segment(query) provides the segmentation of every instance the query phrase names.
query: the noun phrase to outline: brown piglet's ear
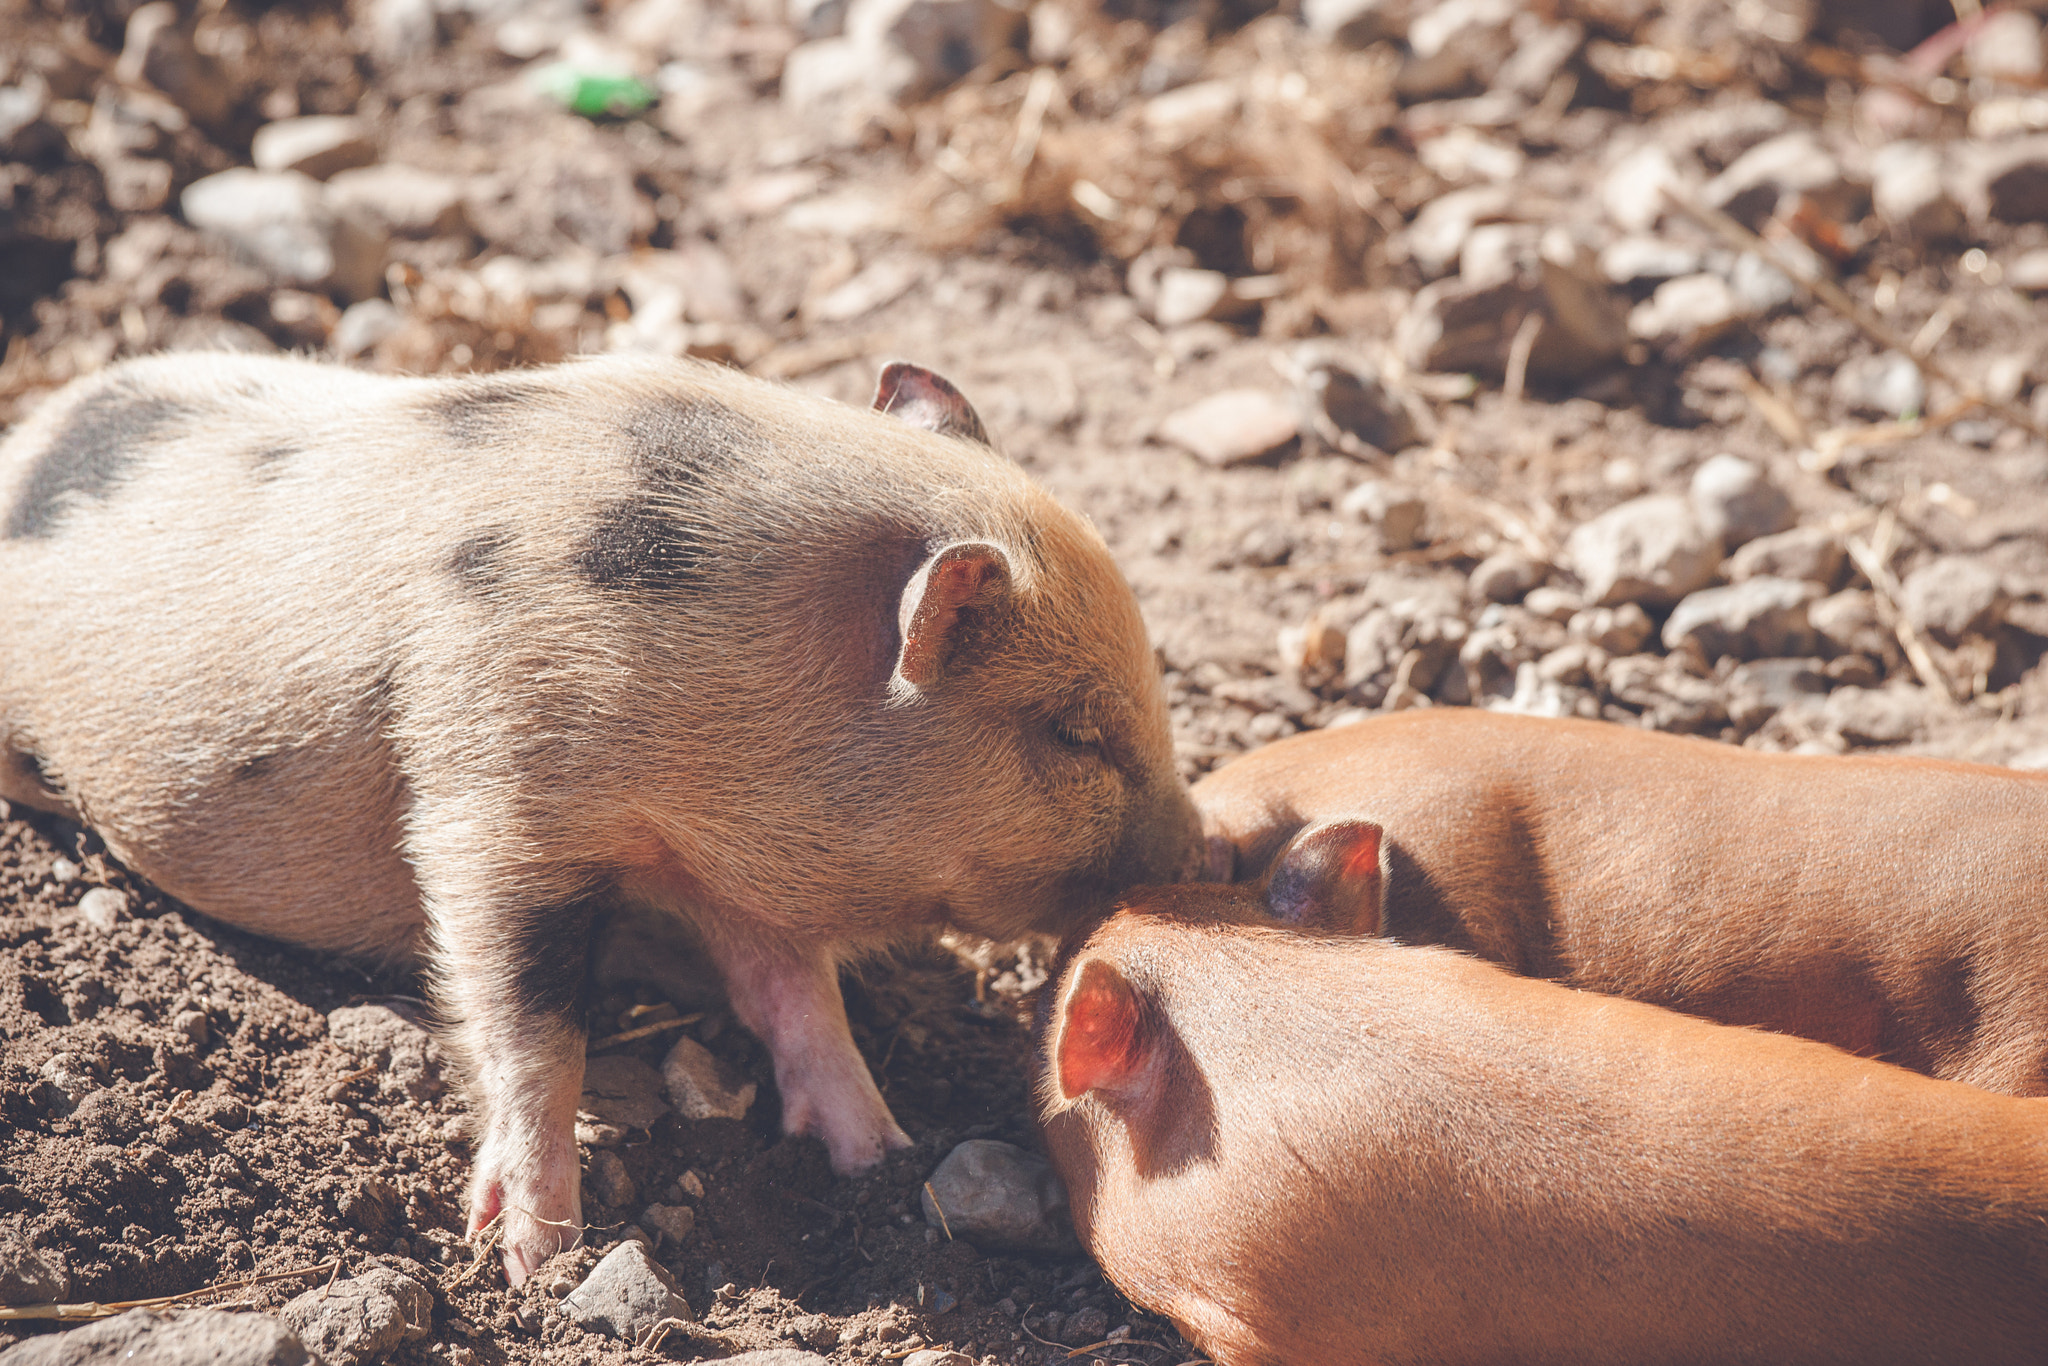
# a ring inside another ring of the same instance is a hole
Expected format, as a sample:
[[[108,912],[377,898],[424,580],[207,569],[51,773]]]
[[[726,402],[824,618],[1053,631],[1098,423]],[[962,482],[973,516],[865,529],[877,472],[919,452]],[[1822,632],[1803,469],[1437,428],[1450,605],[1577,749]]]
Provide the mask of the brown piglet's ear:
[[[1054,1052],[1054,1065],[1060,1099],[1071,1102],[1095,1090],[1117,1090],[1143,1066],[1147,1048],[1140,1000],[1134,988],[1112,964],[1098,958],[1085,959],[1072,973],[1057,1012]]]
[[[1383,924],[1387,873],[1385,836],[1381,826],[1366,820],[1341,820],[1315,826],[1299,834],[1280,857],[1267,878],[1266,899],[1269,912],[1282,923],[1309,929],[1340,933],[1379,934]]]
[[[952,383],[929,369],[899,361],[890,363],[882,369],[872,407],[909,425],[993,447],[984,426],[975,409]]]
[[[914,689],[924,689],[942,678],[964,631],[974,618],[986,618],[1009,598],[1012,586],[1009,556],[1002,548],[990,542],[966,541],[945,546],[921,567],[906,586],[899,609],[900,648],[896,678]]]

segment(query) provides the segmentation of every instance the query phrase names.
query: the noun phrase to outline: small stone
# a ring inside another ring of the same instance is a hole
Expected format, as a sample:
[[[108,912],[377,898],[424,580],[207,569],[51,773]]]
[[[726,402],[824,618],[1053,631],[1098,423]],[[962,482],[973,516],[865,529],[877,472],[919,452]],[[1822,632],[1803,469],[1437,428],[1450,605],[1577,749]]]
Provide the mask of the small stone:
[[[1299,16],[1312,37],[1353,48],[1362,48],[1381,41],[1398,41],[1405,37],[1414,5],[1412,0],[1302,0]]]
[[[102,932],[110,932],[128,917],[128,899],[125,893],[113,888],[99,887],[87,891],[79,902],[79,914],[93,928]]]
[[[1908,574],[1901,584],[1899,606],[1909,622],[1944,645],[1953,646],[1969,635],[1989,634],[1999,623],[2009,599],[1999,575],[1979,560],[1952,556],[1938,559]]]
[[[113,1366],[118,1363],[153,1366],[318,1366],[290,1326],[268,1315],[209,1309],[182,1309],[174,1319],[138,1307],[118,1317],[27,1340],[0,1353],[9,1366]],[[331,1366],[349,1366],[336,1359]]]
[[[292,171],[323,181],[342,171],[369,165],[376,160],[376,146],[367,126],[361,120],[348,116],[318,115],[277,120],[257,129],[251,144],[251,161],[261,171]]]
[[[974,1359],[961,1353],[943,1349],[921,1349],[908,1354],[903,1360],[903,1366],[974,1366]]]
[[[1703,272],[1670,279],[1659,285],[1650,298],[1636,305],[1628,315],[1629,334],[1650,341],[1696,348],[1748,315],[1743,304],[1727,281],[1717,274]]]
[[[806,42],[789,53],[784,62],[780,85],[781,98],[788,109],[801,111],[827,107],[838,101],[870,94],[869,77],[877,62],[873,54],[849,37],[833,36]]]
[[[217,129],[226,123],[232,109],[233,83],[213,58],[198,52],[186,30],[177,6],[169,0],[154,0],[135,9],[128,17],[121,54],[113,73],[122,84],[132,86],[141,80],[160,90],[198,123]]]
[[[1737,582],[1761,575],[1814,582],[1832,590],[1839,578],[1847,558],[1840,538],[1823,527],[1800,527],[1760,537],[1743,545],[1722,566],[1727,577]]]
[[[1666,606],[1709,583],[1720,560],[1718,547],[1701,529],[1687,499],[1673,495],[1650,495],[1625,502],[1576,528],[1567,543],[1567,557],[1595,606],[1634,601],[1648,606]]]
[[[664,1060],[662,1074],[671,1101],[678,1113],[689,1120],[744,1118],[756,1098],[757,1086],[752,1081],[738,1082],[732,1079],[722,1064],[695,1039],[683,1038],[677,1041]]]
[[[1016,44],[1023,31],[1023,9],[991,0],[850,0],[845,33],[858,49],[870,55],[869,85],[898,102],[919,98],[950,85]]]
[[[1297,675],[1305,675],[1311,678],[1333,676],[1343,671],[1346,647],[1346,634],[1319,616],[1314,616],[1299,626],[1283,627],[1278,634],[1278,648],[1283,668]]]
[[[1676,660],[1655,655],[1634,655],[1611,660],[1604,679],[1608,692],[1616,701],[1641,711],[1648,728],[1686,734],[1709,734],[1728,722],[1727,710],[1715,684],[1690,673]]]
[[[1309,424],[1326,443],[1342,447],[1347,436],[1381,452],[1394,453],[1414,443],[1418,433],[1408,407],[1378,378],[1309,347],[1296,352],[1293,366],[1298,392],[1309,415]]]
[[[1966,144],[1952,183],[1966,212],[1973,221],[2033,222],[2048,219],[2048,135],[2035,135],[1989,143],[1981,141]]]
[[[1093,1344],[1101,1341],[1108,1330],[1109,1320],[1107,1312],[1096,1306],[1088,1306],[1072,1314],[1067,1321],[1066,1330],[1070,1338],[1077,1339],[1079,1344]]]
[[[1815,646],[1814,634],[1807,619],[1807,605],[1822,595],[1817,585],[1792,580],[1758,576],[1727,587],[1703,589],[1680,600],[1665,623],[1661,638],[1667,649],[1693,648],[1709,664],[1727,655],[1745,659],[1808,654]]]
[[[396,1089],[411,1099],[424,1102],[438,1098],[446,1089],[442,1079],[443,1061],[437,1042],[414,1020],[387,1004],[368,1004],[331,1010],[327,1018],[330,1038],[361,1065],[379,1069],[378,1090]]]
[[[1517,333],[1531,313],[1541,319],[1528,350],[1526,375],[1544,381],[1566,381],[1582,377],[1621,357],[1628,340],[1626,303],[1612,294],[1591,253],[1579,252],[1566,235],[1551,233],[1544,236],[1542,254],[1533,272],[1520,271],[1512,278],[1472,282],[1461,277],[1434,281],[1415,294],[1395,327],[1394,349],[1405,365],[1416,370],[1506,374]]]
[[[696,1217],[695,1211],[687,1206],[655,1203],[645,1207],[638,1221],[642,1228],[669,1242],[680,1243],[693,1231]]]
[[[1611,607],[1605,606],[1582,610],[1570,617],[1567,631],[1573,636],[1609,654],[1618,656],[1635,654],[1649,638],[1654,628],[1651,620],[1640,605],[1630,602]]]
[[[1154,321],[1162,328],[1178,327],[1213,316],[1229,295],[1230,279],[1221,272],[1180,267],[1167,267],[1159,272],[1153,309]]]
[[[1602,179],[1599,190],[1600,202],[1610,221],[1624,232],[1642,233],[1653,228],[1667,209],[1665,191],[1682,189],[1684,181],[1671,155],[1658,143],[1646,143],[1618,159]]]
[[[2013,289],[2029,293],[2048,291],[2048,248],[2037,248],[2022,253],[2004,265],[2003,282]]]
[[[1016,1146],[992,1140],[971,1140],[955,1147],[933,1172],[920,1201],[927,1224],[986,1251],[999,1250],[1068,1254],[1078,1248],[1070,1220],[1066,1193],[1047,1161]]]
[[[689,1198],[701,1200],[705,1194],[705,1187],[701,1176],[694,1170],[686,1170],[676,1183]]]
[[[1841,166],[1810,131],[1797,128],[1752,147],[1700,190],[1701,201],[1753,228],[1772,215],[1785,195],[1802,195],[1835,221],[1850,220],[1859,206],[1860,189],[1844,175]]]
[[[664,1076],[639,1058],[619,1054],[611,1054],[591,1059],[586,1063],[580,1108],[600,1122],[632,1128],[647,1128],[668,1112],[669,1106],[660,1099]]]
[[[1296,440],[1301,432],[1297,409],[1282,396],[1258,389],[1236,389],[1214,394],[1167,417],[1159,426],[1159,436],[1209,464],[1223,467],[1255,461],[1273,454]]]
[[[15,1306],[38,1303],[64,1302],[70,1298],[71,1288],[65,1255],[56,1249],[36,1249],[14,1240],[11,1233],[6,1240],[0,1242],[0,1305]]]
[[[1923,243],[1951,237],[1963,228],[1965,214],[1949,193],[1945,176],[1945,160],[1942,148],[1925,142],[1901,141],[1878,148],[1871,159],[1873,208],[1880,219]]]
[[[174,1015],[170,1023],[172,1030],[183,1035],[194,1044],[203,1047],[210,1039],[210,1024],[206,1015],[199,1010],[185,1010]]]
[[[1692,507],[1702,531],[1731,551],[1759,537],[1779,533],[1792,525],[1796,517],[1790,501],[1758,464],[1724,452],[1709,459],[1694,473],[1689,491]]]
[[[1926,386],[1918,365],[1906,355],[1890,351],[1877,354],[1856,356],[1838,368],[1832,382],[1833,396],[1849,411],[1860,415],[1887,418],[1903,418],[1921,413],[1926,399]]]
[[[1458,261],[1468,238],[1477,225],[1511,214],[1515,196],[1504,186],[1486,185],[1457,190],[1435,197],[1395,239],[1395,247],[1410,258],[1431,279],[1442,275]]]
[[[829,1366],[828,1358],[813,1353],[791,1348],[770,1348],[741,1353],[721,1360],[718,1366]]]
[[[637,1186],[620,1157],[614,1151],[600,1150],[591,1154],[584,1176],[585,1188],[601,1203],[616,1208],[621,1208],[633,1203],[637,1195]]]
[[[337,1209],[342,1217],[358,1229],[375,1234],[386,1232],[399,1217],[401,1206],[400,1194],[391,1183],[381,1177],[370,1175],[344,1190],[337,1199]]]
[[[638,1341],[664,1319],[692,1320],[691,1310],[666,1270],[653,1261],[642,1242],[627,1240],[606,1255],[586,1280],[560,1302],[564,1313],[587,1331],[600,1332],[632,1342]]]
[[[2041,20],[2021,10],[1995,10],[1984,13],[1973,25],[1963,53],[1971,76],[2014,81],[2037,86],[2043,74],[2043,42]]]
[[[1518,552],[1499,551],[1481,561],[1473,570],[1469,583],[1472,592],[1482,600],[1495,603],[1517,603],[1549,574],[1548,567]]]
[[[1378,532],[1382,548],[1391,553],[1413,548],[1420,540],[1428,506],[1419,495],[1398,485],[1377,479],[1364,481],[1349,491],[1338,504],[1340,513],[1371,526]]]
[[[386,242],[381,231],[335,212],[327,201],[320,183],[297,173],[236,168],[197,180],[184,190],[180,203],[188,223],[223,240],[239,255],[285,283],[336,290],[357,298],[375,295],[381,286]]]
[[[1534,616],[1562,624],[1567,622],[1584,607],[1583,601],[1578,594],[1568,589],[1544,585],[1531,589],[1523,600],[1523,607]]]
[[[359,1275],[302,1293],[286,1304],[279,1314],[320,1361],[332,1366],[367,1366],[380,1361],[403,1342],[421,1340],[431,1332],[431,1292],[414,1280],[388,1268],[376,1267]]]
[[[469,225],[465,204],[470,186],[462,179],[399,164],[378,164],[340,171],[327,180],[327,198],[337,211],[375,224],[394,237],[420,239],[467,233]]]
[[[1825,643],[1839,654],[1881,656],[1894,642],[1893,634],[1882,624],[1873,594],[1868,589],[1847,589],[1818,600],[1809,607],[1809,622]]]
[[[1918,736],[1939,706],[1923,688],[1902,684],[1880,688],[1838,687],[1828,696],[1822,711],[1824,723],[1852,744],[1888,745],[1905,742]]]
[[[51,1104],[62,1113],[69,1113],[90,1094],[100,1088],[101,1083],[95,1066],[90,1059],[76,1054],[59,1052],[46,1061],[38,1071]]]
[[[1728,680],[1730,720],[1743,732],[1752,732],[1780,711],[1790,708],[1818,707],[1832,686],[1816,659],[1772,658],[1736,666]]]
[[[380,298],[360,300],[343,311],[329,337],[329,347],[337,357],[350,360],[367,352],[403,327],[403,315],[390,301]]]
[[[1705,258],[1699,250],[1653,237],[1639,235],[1621,238],[1601,250],[1599,261],[1602,273],[1612,284],[1628,285],[1643,281],[1661,281],[1702,272]]]

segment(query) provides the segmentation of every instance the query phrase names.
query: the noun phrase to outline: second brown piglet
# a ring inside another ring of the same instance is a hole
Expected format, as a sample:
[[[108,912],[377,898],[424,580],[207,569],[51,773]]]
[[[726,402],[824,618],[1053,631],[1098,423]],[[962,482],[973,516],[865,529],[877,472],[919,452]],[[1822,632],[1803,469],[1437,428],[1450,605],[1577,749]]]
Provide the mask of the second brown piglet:
[[[1461,947],[1519,972],[1669,1006],[1725,1023],[1767,1026],[1938,1076],[2024,1096],[2048,1093],[2048,776],[1918,757],[1774,755],[1606,724],[1449,709],[1397,714],[1275,743],[1206,778],[1194,791],[1211,839],[1212,874],[1254,880],[1295,835],[1328,820],[1367,820],[1384,829],[1385,849],[1335,878],[1275,890],[1275,915],[1285,923]]]
[[[1077,1230],[1111,1279],[1136,1302],[1165,1314],[1220,1365],[1390,1363],[1428,1366],[1738,1363],[2042,1363],[2048,1355],[2048,1102],[2002,1096],[1791,1039],[1521,977],[1447,949],[1293,933],[1256,923],[1273,912],[1248,888],[1187,886],[1142,891],[1070,956],[1051,991],[1042,1040],[1041,1109],[1048,1148],[1071,1193]],[[1369,826],[1329,826],[1288,875],[1297,889],[1378,848]]]

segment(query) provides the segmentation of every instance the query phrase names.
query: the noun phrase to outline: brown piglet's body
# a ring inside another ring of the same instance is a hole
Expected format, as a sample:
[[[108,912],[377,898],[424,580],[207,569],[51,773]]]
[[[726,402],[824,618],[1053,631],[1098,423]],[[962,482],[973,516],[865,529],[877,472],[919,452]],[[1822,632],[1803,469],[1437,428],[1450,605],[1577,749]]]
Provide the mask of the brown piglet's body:
[[[1384,829],[1384,884],[1279,902],[1280,918],[1307,927],[1460,947],[1522,973],[1665,1005],[1726,1023],[1765,1025],[1939,1076],[2020,1095],[2048,1094],[2048,775],[1911,757],[1774,755],[1606,724],[1446,709],[1402,713],[1277,742],[1224,767],[1195,786],[1217,876],[1257,879],[1294,836],[1327,821],[1368,820]]]
[[[1524,978],[1448,949],[1274,929],[1250,888],[1145,889],[1068,957],[1043,1018],[1040,1089],[1043,1132],[1087,1248],[1131,1299],[1168,1316],[1223,1366],[1693,1366],[1706,1363],[2017,1366],[2048,1361],[2048,1104],[1932,1079],[1812,1043]]]

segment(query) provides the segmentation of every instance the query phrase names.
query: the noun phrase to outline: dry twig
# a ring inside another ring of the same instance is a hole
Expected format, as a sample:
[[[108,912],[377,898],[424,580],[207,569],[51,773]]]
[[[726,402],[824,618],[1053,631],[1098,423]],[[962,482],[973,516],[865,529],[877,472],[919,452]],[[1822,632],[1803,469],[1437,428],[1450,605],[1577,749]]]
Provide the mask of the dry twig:
[[[219,1282],[181,1294],[117,1302],[45,1303],[0,1307],[0,1321],[48,1320],[81,1321],[113,1317],[136,1308],[152,1309],[177,1305],[200,1296],[223,1291],[243,1289],[287,1279],[338,1271],[341,1261],[337,1258],[315,1266],[236,1280]]]

